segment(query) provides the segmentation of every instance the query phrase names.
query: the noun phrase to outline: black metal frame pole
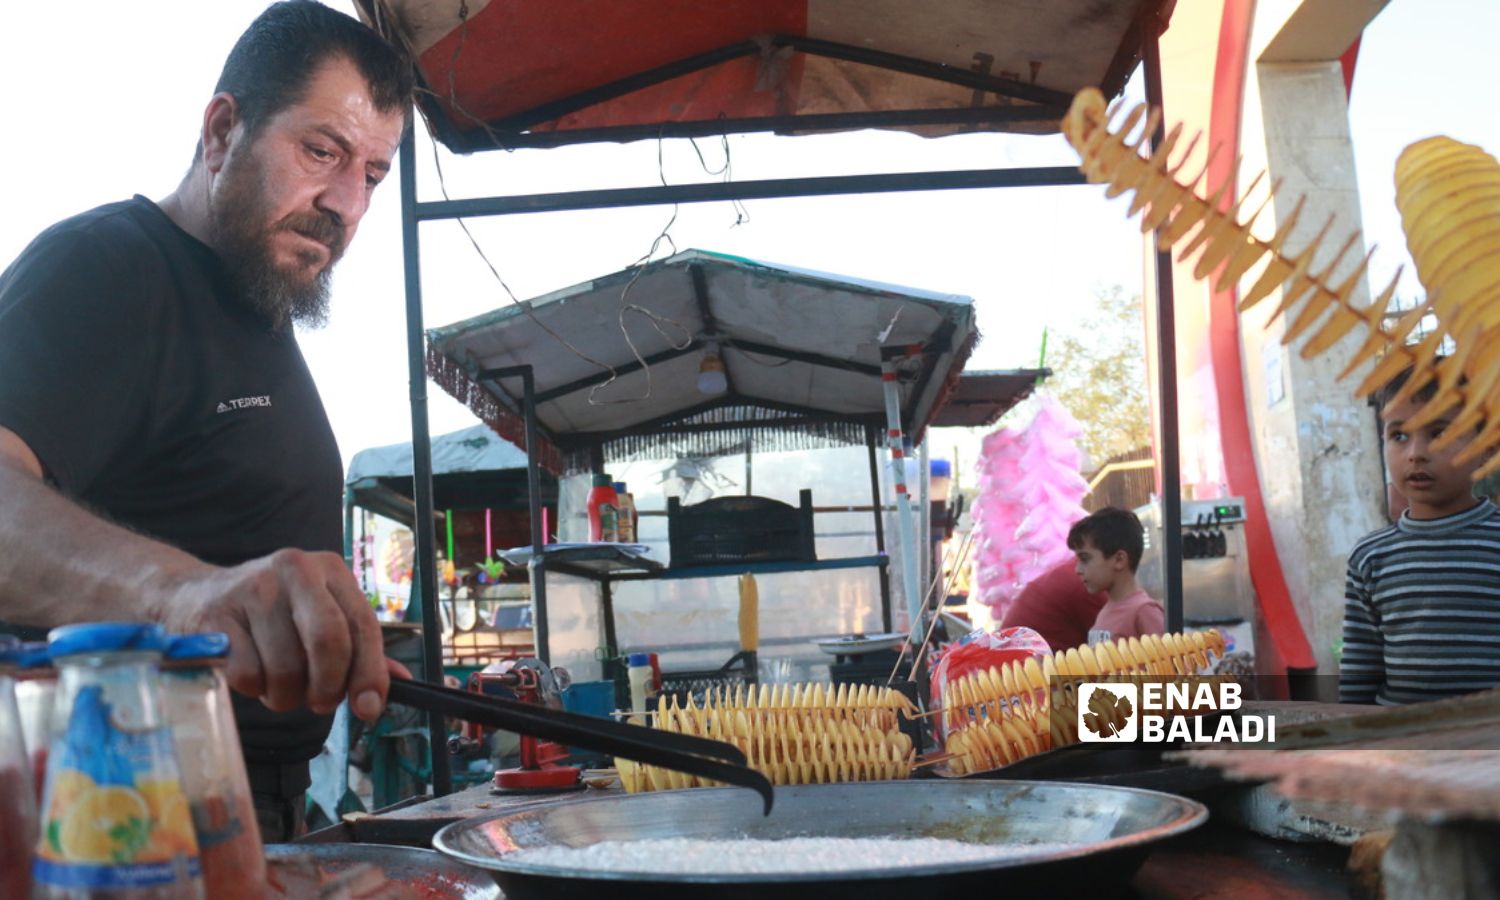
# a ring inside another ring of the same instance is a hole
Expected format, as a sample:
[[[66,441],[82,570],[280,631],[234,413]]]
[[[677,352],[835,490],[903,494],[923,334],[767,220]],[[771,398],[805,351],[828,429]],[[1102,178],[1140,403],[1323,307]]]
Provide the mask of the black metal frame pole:
[[[876,432],[872,426],[866,426],[866,443],[868,455],[871,485],[875,535],[877,552],[883,556],[886,552],[883,518],[884,512],[880,490],[878,457]],[[880,566],[878,572],[881,594],[882,626],[884,633],[890,633],[892,629],[892,614],[888,566]]]
[[[617,662],[621,655],[618,643],[612,584],[608,573],[603,573],[598,579],[600,594],[600,606],[605,648],[605,658],[601,663],[602,676],[607,680],[615,681]]]
[[[1060,166],[819,177],[704,183],[431,201],[418,204],[416,214],[420,221],[500,215],[700,202],[939,190],[1076,185],[1087,184],[1086,178],[1076,166]]]
[[[423,678],[436,686],[443,683],[441,631],[437,605],[436,540],[433,523],[434,506],[421,295],[418,228],[417,216],[414,126],[403,135],[399,156],[401,183],[403,254],[407,321],[410,403],[411,407],[416,549],[416,578],[412,587],[419,590],[423,643]],[[447,743],[447,726],[442,714],[429,712],[430,763],[434,796],[444,796],[452,792]]]
[[[520,366],[523,389],[530,527],[532,536],[532,560],[542,561],[546,536],[543,528],[540,468],[538,453],[538,428],[536,412],[534,372],[530,365]],[[546,579],[545,565],[536,570],[531,589],[538,658],[544,663],[550,665],[549,639],[550,635],[547,612]]]
[[[537,396],[533,366],[527,364],[483,370],[479,377],[490,380],[518,377],[522,380],[522,394],[521,398],[527,459],[528,505],[531,536],[531,559],[530,563],[532,600],[537,656],[541,661],[550,665],[549,639],[550,635],[546,603],[546,570],[543,549],[546,537],[543,530],[540,466],[538,451],[540,434],[536,412]]]
[[[1161,445],[1158,449],[1162,470],[1162,546],[1164,598],[1167,632],[1180,632],[1184,623],[1182,567],[1183,540],[1181,522],[1180,436],[1179,432],[1173,272],[1170,252],[1158,247],[1155,256],[1157,295],[1157,358]],[[1144,50],[1145,84],[1148,103],[1159,110],[1164,110],[1159,49],[1159,27],[1146,37]],[[1155,147],[1162,140],[1163,130],[1160,124],[1152,142]]]

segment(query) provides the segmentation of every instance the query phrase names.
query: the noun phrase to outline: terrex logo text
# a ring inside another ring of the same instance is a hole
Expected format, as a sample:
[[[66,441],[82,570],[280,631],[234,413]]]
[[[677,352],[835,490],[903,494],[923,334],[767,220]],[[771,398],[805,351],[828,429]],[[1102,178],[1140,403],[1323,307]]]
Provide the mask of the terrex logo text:
[[[220,402],[215,411],[220,414],[233,410],[254,407],[268,407],[272,406],[270,395],[260,395],[241,398]]]

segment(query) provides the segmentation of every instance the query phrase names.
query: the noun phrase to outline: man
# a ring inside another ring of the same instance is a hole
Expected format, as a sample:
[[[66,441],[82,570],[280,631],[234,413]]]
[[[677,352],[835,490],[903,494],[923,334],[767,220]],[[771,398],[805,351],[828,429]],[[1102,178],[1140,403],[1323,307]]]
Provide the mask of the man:
[[[1068,559],[1027,583],[1006,611],[1001,627],[1025,626],[1037,631],[1054,651],[1061,651],[1087,643],[1088,631],[1108,598],[1102,593],[1091,593],[1076,571],[1076,560]]]
[[[292,0],[270,6],[236,42],[203,115],[197,156],[179,188],[156,204],[140,196],[86,212],[44,231],[0,277],[0,619],[34,629],[87,620],[154,620],[177,632],[223,630],[233,639],[228,670],[258,813],[266,840],[284,840],[299,828],[308,759],[318,754],[336,705],[347,695],[354,713],[371,720],[381,712],[389,682],[378,623],[340,555],[342,466],[334,437],[292,331],[293,322],[320,323],[326,314],[330,270],[354,235],[376,185],[385,177],[408,119],[413,79],[406,61],[356,20],[309,0]]]

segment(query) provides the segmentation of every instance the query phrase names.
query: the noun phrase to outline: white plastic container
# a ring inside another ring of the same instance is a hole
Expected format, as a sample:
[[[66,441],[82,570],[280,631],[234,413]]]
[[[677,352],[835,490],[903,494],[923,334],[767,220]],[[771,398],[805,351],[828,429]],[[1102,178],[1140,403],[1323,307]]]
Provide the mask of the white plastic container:
[[[627,660],[632,709],[632,721],[638,724],[647,724],[645,715],[653,692],[654,674],[650,661],[650,655],[646,653],[633,653],[628,656]]]

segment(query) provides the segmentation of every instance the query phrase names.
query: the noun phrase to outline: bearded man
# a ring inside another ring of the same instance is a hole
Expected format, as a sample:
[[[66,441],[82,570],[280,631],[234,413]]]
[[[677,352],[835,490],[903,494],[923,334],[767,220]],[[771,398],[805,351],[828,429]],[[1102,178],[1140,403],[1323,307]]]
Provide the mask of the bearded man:
[[[173,632],[224,631],[232,637],[228,673],[260,823],[266,840],[283,840],[300,829],[308,760],[319,752],[336,705],[347,696],[354,714],[373,720],[384,706],[389,676],[377,621],[340,555],[342,458],[291,326],[324,321],[330,271],[355,233],[410,121],[412,78],[409,62],[358,21],[310,0],[291,0],[268,7],[237,41],[203,114],[195,161],[177,189],[157,203],[140,196],[77,215],[44,231],[0,277],[0,617],[20,632],[80,621],[157,621]]]

